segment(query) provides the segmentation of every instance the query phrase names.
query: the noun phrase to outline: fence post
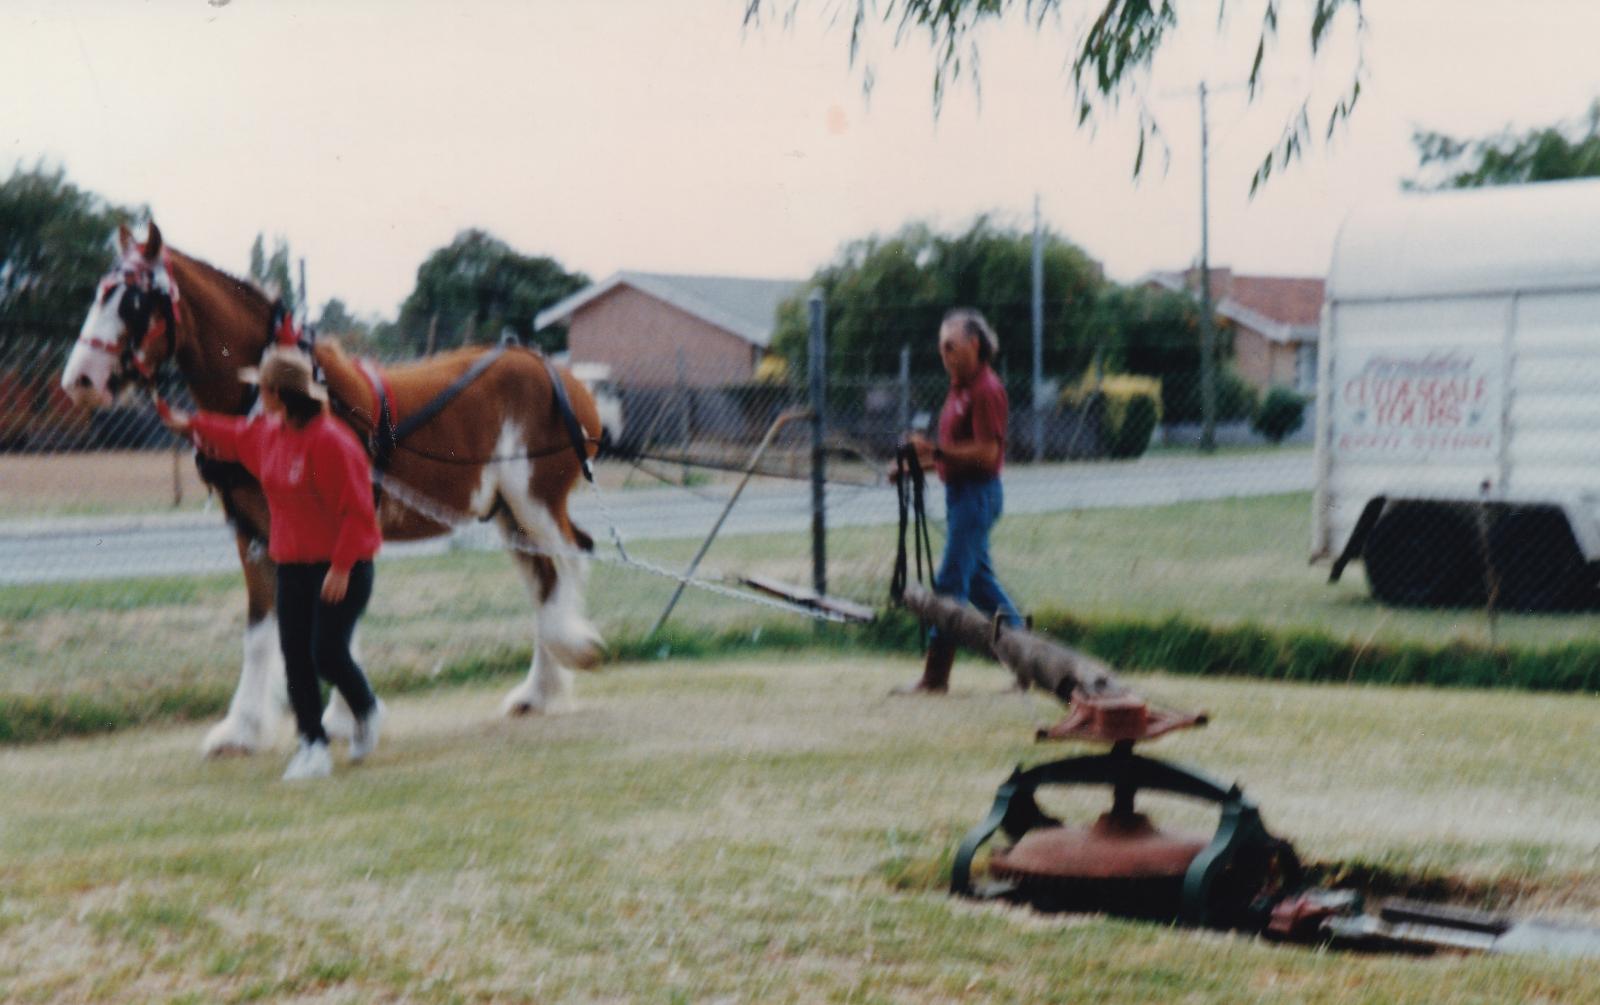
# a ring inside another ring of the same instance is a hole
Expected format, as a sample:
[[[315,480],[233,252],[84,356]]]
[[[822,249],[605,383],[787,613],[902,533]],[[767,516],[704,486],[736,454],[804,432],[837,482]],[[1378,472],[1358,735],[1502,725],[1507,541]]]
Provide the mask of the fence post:
[[[898,388],[898,423],[896,431],[897,437],[904,437],[910,429],[911,412],[910,362],[911,350],[909,344],[903,344],[899,353]]]
[[[808,362],[812,441],[811,475],[812,485],[812,521],[813,589],[819,597],[826,594],[826,546],[824,433],[826,417],[826,359],[825,306],[820,290],[813,290],[808,301],[810,326]]]
[[[680,346],[675,353],[678,426],[678,446],[683,462],[680,482],[686,486],[690,480],[690,470],[688,462],[692,432],[690,415],[691,407],[688,387],[686,359],[684,351]]]

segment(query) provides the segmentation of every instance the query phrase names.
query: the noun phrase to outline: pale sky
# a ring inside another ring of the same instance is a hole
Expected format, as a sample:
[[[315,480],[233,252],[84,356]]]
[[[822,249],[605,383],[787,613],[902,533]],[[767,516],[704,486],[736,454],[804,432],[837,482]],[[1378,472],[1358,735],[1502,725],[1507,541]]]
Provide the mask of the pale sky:
[[[78,184],[121,204],[148,204],[170,244],[240,274],[255,234],[283,235],[307,262],[312,302],[340,295],[356,312],[394,315],[424,257],[466,227],[483,227],[525,253],[549,255],[598,279],[618,269],[803,278],[832,259],[843,242],[921,219],[955,230],[986,210],[1026,227],[1037,193],[1048,225],[1083,247],[1121,281],[1195,261],[1199,245],[1198,114],[1192,87],[1203,78],[1212,85],[1211,262],[1251,273],[1324,275],[1339,222],[1353,204],[1389,196],[1416,167],[1410,130],[1419,125],[1467,136],[1576,118],[1600,92],[1600,4],[1589,0],[1368,0],[1363,97],[1351,125],[1249,199],[1249,175],[1308,88],[1318,138],[1329,98],[1349,80],[1353,57],[1348,23],[1314,67],[1305,56],[1303,15],[1285,13],[1280,60],[1267,66],[1267,91],[1251,106],[1239,88],[1259,26],[1261,0],[1231,0],[1219,35],[1215,0],[1185,0],[1191,22],[1159,60],[1145,93],[1170,142],[1170,161],[1132,179],[1134,117],[1127,107],[1079,131],[1065,73],[1071,26],[1034,31],[1017,20],[983,35],[982,98],[958,84],[936,122],[931,109],[931,57],[918,37],[894,49],[881,31],[869,49],[878,83],[869,100],[848,61],[845,28],[827,19],[850,0],[812,0],[791,27],[742,28],[742,0],[546,0],[498,2],[190,0],[8,0],[0,6],[0,170],[46,158]]]

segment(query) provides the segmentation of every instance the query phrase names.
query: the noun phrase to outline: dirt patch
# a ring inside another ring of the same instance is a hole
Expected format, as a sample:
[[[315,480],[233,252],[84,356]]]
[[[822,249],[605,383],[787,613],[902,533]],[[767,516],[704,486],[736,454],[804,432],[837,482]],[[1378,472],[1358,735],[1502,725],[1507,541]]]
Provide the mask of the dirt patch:
[[[170,451],[119,451],[49,454],[0,454],[0,517],[60,513],[84,513],[167,509],[200,504],[206,495],[189,450]]]

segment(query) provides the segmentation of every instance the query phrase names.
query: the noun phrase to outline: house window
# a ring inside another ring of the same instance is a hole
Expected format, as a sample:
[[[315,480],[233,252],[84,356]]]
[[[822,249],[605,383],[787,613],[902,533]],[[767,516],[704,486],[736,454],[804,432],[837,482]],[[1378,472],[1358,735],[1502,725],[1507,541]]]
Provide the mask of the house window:
[[[1317,379],[1317,343],[1312,342],[1296,345],[1296,365],[1295,390],[1309,395],[1315,392]]]

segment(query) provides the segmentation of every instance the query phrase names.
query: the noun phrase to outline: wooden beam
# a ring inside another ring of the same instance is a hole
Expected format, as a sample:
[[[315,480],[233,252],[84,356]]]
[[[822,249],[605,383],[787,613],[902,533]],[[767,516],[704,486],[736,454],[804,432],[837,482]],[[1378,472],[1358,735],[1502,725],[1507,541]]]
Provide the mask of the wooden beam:
[[[941,636],[967,648],[998,659],[1024,686],[1039,687],[1070,703],[1074,690],[1094,699],[1132,695],[1128,688],[1117,679],[1107,664],[1090,655],[1042,637],[1024,629],[999,626],[974,609],[934,593],[915,583],[906,587],[902,603],[925,624],[937,628]]]

